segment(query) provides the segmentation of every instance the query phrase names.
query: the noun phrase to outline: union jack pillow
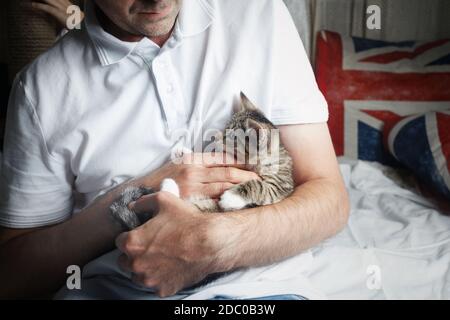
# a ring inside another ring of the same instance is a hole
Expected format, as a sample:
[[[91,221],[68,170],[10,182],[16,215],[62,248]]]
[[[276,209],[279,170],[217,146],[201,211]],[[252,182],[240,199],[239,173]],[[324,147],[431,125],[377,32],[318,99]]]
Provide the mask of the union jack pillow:
[[[432,112],[420,115],[408,117],[391,126],[392,128],[386,132],[388,148],[391,154],[401,163],[413,171],[420,180],[434,188],[436,192],[450,200],[450,111]]]
[[[386,164],[398,164],[383,146],[382,130],[386,121],[394,121],[410,115],[450,109],[450,39],[427,42],[410,41],[393,43],[354,37],[348,37],[328,31],[321,31],[318,35],[316,58],[316,73],[319,86],[328,101],[330,114],[329,125],[337,155],[369,161],[376,161]]]

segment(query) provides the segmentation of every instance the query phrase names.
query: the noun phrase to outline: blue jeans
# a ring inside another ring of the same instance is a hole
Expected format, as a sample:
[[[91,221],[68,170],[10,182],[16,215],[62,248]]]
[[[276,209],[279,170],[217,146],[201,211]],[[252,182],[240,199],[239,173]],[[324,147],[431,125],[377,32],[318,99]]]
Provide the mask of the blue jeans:
[[[280,300],[278,301],[285,300],[307,300],[305,297],[297,295],[289,294],[285,294],[287,295],[276,295],[263,297],[248,299],[251,300]],[[240,300],[235,298],[226,296],[217,296],[209,300]]]

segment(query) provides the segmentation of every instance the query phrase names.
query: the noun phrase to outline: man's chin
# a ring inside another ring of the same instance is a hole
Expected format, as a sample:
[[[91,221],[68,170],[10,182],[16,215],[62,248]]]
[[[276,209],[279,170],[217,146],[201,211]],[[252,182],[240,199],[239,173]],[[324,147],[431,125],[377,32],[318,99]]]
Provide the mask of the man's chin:
[[[147,37],[161,37],[166,35],[170,33],[173,28],[174,24],[169,24],[167,23],[163,25],[156,25],[152,23],[152,24],[146,23],[148,24],[142,24],[136,29],[139,30],[139,34],[143,35]]]
[[[160,15],[146,14],[139,14],[138,17],[138,21],[140,21],[142,23],[149,24],[153,24],[160,23],[169,19],[170,17],[170,15],[164,15],[158,16]]]
[[[170,16],[156,21],[150,19],[140,18],[134,21],[135,30],[139,30],[141,34],[144,34],[148,36],[159,36],[167,34],[173,27],[175,22],[171,22]]]

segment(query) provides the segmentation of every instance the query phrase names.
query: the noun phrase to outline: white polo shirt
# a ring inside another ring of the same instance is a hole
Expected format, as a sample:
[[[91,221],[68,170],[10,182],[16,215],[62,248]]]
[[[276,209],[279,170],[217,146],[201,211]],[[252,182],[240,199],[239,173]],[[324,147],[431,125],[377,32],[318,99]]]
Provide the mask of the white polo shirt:
[[[310,64],[292,20],[282,0],[183,0],[183,5],[172,36],[162,48],[147,39],[134,43],[124,42],[105,32],[97,22],[91,1],[87,1],[86,18],[81,31],[71,31],[20,73],[16,78],[10,98],[0,184],[0,225],[13,228],[29,228],[53,224],[63,221],[115,186],[132,178],[157,169],[168,160],[172,148],[178,141],[175,131],[183,129],[191,133],[194,141],[201,140],[201,130],[224,128],[242,91],[277,125],[327,122],[328,116],[327,105],[317,86]]]

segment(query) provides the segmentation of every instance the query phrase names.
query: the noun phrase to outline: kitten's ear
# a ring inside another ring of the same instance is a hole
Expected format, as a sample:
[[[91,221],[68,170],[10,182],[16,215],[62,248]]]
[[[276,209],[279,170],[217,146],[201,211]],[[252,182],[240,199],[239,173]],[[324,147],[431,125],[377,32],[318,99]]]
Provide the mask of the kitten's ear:
[[[256,120],[250,118],[246,120],[246,129],[253,129],[259,131],[260,129],[264,129],[264,126]]]
[[[240,111],[254,111],[258,110],[258,109],[242,91],[240,94],[241,100]]]
[[[269,129],[259,122],[253,119],[247,119],[246,122],[246,128],[247,130],[251,129],[256,131],[257,132],[258,140],[259,145],[270,145],[270,129]]]

